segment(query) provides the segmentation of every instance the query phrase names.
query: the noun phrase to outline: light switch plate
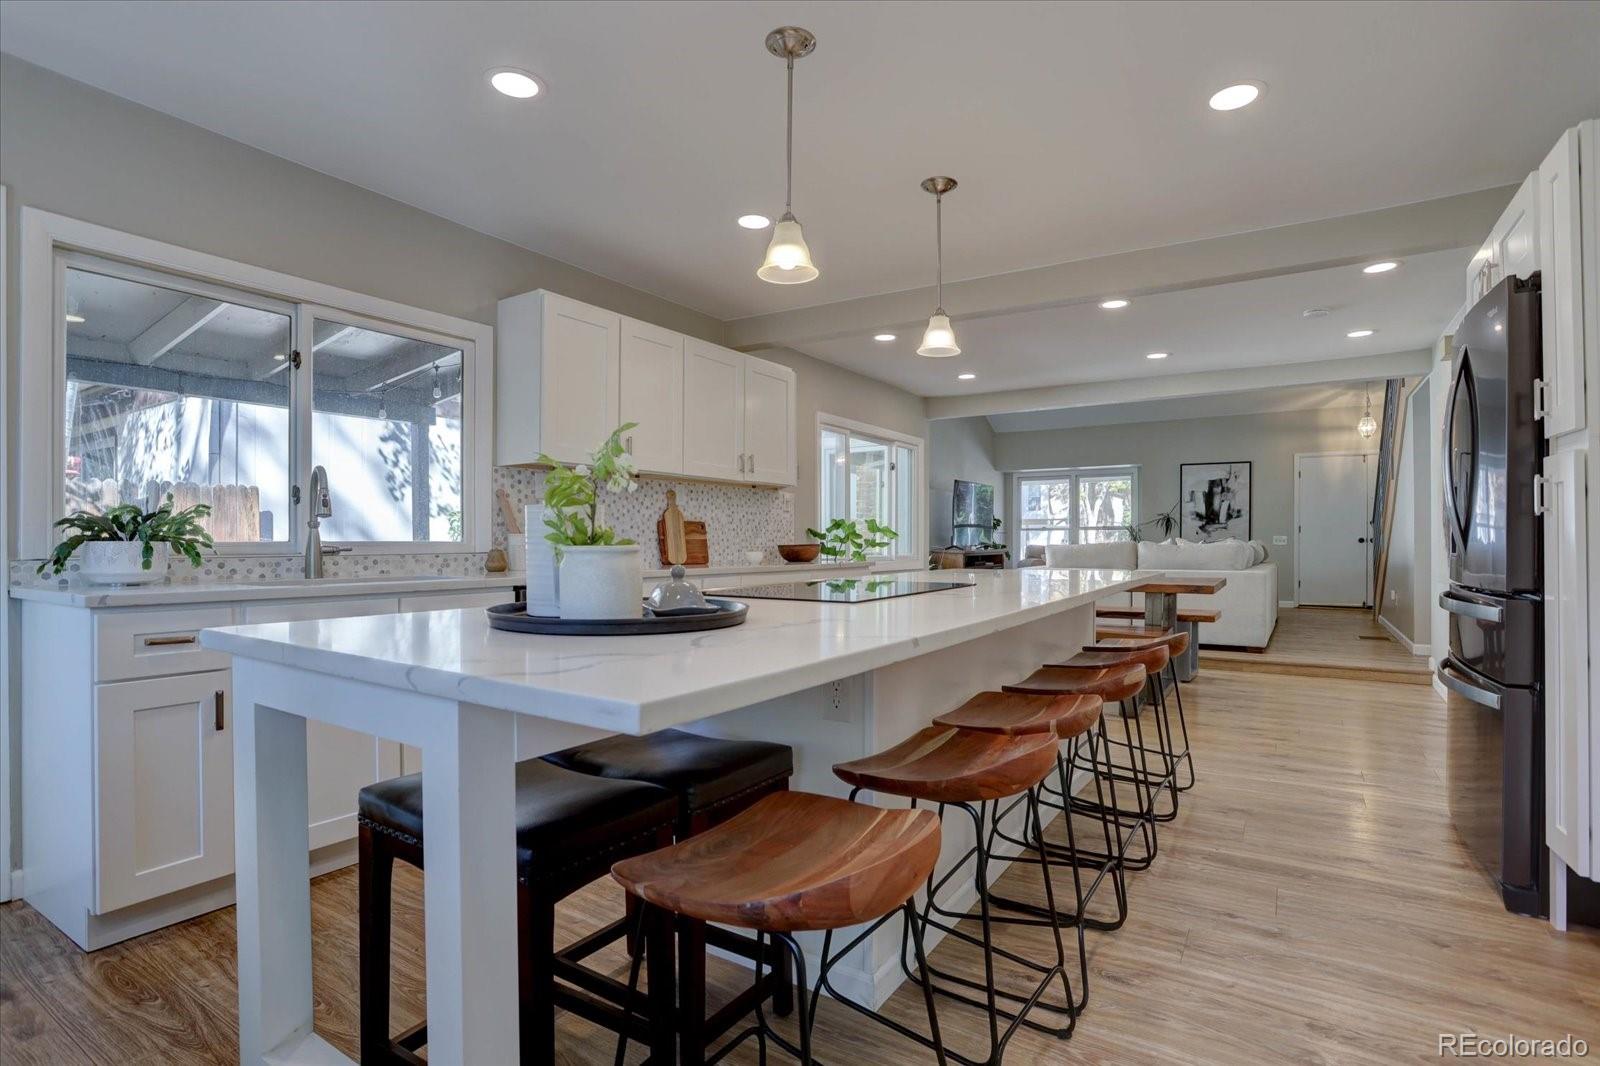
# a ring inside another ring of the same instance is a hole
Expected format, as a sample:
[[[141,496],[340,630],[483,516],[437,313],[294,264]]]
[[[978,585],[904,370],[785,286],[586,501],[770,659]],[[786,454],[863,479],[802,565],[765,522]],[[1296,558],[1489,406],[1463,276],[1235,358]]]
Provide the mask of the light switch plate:
[[[1289,542],[1287,535],[1276,535],[1272,537],[1272,544],[1275,546],[1287,546]]]

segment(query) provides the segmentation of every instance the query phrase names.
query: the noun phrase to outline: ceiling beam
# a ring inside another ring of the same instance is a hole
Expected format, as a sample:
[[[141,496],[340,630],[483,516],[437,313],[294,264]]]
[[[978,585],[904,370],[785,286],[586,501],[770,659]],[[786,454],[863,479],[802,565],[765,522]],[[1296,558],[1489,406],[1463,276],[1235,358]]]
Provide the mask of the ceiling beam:
[[[1478,246],[1514,193],[1513,185],[1376,211],[1095,258],[945,284],[944,304],[953,319],[987,317],[1032,309],[1089,302],[1113,295],[1132,297],[1270,277],[1457,248]],[[935,301],[931,287],[734,320],[725,325],[724,343],[746,351],[765,346],[806,349],[807,343],[892,330],[913,334],[921,328]]]
[[[1392,378],[1426,374],[1433,364],[1433,353],[1426,349],[1379,355],[1227,370],[1204,371],[1156,377],[997,392],[968,396],[934,397],[924,401],[930,420],[1109,405],[1273,388]]]
[[[225,303],[198,296],[190,296],[129,342],[128,350],[135,363],[148,366],[205,325],[229,306]]]

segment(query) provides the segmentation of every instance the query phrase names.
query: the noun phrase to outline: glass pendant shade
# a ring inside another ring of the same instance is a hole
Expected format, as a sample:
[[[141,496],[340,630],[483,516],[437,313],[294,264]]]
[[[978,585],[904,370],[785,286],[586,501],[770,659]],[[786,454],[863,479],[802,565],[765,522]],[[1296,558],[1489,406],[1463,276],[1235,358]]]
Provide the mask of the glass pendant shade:
[[[1376,421],[1369,409],[1359,421],[1357,427],[1358,434],[1364,439],[1370,439],[1376,434],[1378,426]]]
[[[819,276],[819,272],[814,265],[800,225],[791,213],[786,212],[776,225],[763,263],[756,273],[761,280],[776,284],[796,284],[808,282]]]
[[[920,356],[937,358],[952,357],[962,353],[957,345],[950,320],[941,308],[931,315],[922,342],[917,351]]]

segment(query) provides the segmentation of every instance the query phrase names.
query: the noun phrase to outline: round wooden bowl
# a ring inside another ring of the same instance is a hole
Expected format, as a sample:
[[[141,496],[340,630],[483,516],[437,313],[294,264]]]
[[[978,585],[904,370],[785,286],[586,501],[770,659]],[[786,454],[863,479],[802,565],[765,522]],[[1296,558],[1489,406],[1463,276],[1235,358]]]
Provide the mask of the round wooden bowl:
[[[787,562],[794,563],[807,563],[815,561],[820,553],[820,545],[815,543],[778,545],[778,551],[781,558]]]

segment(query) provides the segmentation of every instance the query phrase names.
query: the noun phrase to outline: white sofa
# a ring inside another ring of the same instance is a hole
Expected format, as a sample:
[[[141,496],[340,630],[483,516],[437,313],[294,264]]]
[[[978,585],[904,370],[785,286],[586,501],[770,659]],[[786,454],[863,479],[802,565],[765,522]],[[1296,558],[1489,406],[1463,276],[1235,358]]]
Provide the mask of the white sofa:
[[[1265,649],[1275,628],[1278,608],[1278,578],[1276,564],[1266,559],[1266,548],[1253,542],[1228,541],[1209,544],[1173,541],[1165,542],[1116,542],[1099,544],[1051,545],[1046,548],[1046,565],[1055,568],[1107,568],[1158,571],[1173,578],[1227,578],[1227,585],[1214,595],[1179,595],[1179,608],[1214,609],[1223,612],[1218,623],[1200,623],[1198,639],[1203,646]],[[1143,598],[1137,594],[1120,594],[1110,599],[1139,605]]]

